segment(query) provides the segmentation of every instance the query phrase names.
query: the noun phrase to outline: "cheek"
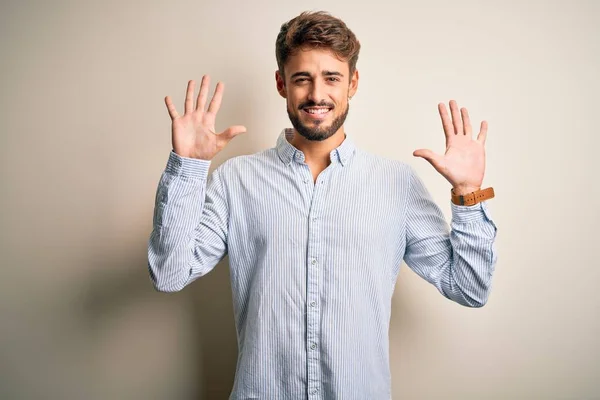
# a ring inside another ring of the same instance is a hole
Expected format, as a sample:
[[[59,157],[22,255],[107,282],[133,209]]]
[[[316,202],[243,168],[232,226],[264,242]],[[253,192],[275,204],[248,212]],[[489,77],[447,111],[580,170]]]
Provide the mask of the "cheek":
[[[287,106],[288,110],[293,111],[291,112],[295,112],[297,111],[297,107],[296,103],[288,98],[287,101]]]
[[[343,112],[346,108],[348,104],[347,100],[344,100],[339,98],[335,100],[335,112],[338,113],[339,113]]]
[[[302,98],[299,98],[295,96],[288,96],[287,100],[287,104],[289,109],[294,111],[298,111],[298,109],[299,105],[303,102]]]
[[[336,106],[337,107],[341,107],[345,106],[348,94],[340,90],[337,90],[330,94],[330,99]]]

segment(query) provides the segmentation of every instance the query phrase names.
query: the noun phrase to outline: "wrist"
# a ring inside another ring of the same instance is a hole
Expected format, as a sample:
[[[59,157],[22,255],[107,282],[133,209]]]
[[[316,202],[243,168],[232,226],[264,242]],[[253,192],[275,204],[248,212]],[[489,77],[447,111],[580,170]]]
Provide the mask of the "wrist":
[[[451,191],[451,200],[453,204],[460,205],[465,205],[467,206],[474,205],[482,201],[493,198],[495,195],[493,188],[491,187],[481,190],[475,189],[474,191],[472,187],[470,188],[462,188],[462,190],[468,190],[468,193],[456,193],[454,187]]]
[[[481,187],[473,186],[454,186],[452,189],[452,193],[459,196],[464,195],[481,190]]]

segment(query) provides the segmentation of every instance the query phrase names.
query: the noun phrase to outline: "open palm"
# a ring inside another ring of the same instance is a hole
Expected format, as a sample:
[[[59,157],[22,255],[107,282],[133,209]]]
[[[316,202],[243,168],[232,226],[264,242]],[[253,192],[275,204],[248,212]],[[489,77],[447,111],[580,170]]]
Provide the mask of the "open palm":
[[[472,129],[467,109],[463,108],[459,111],[456,101],[450,100],[451,119],[443,102],[438,107],[446,139],[446,150],[444,155],[439,155],[428,149],[419,149],[412,154],[417,157],[422,157],[431,163],[433,167],[451,183],[457,194],[468,193],[480,189],[482,184],[485,170],[485,143],[487,132],[487,121],[482,121],[480,131],[475,141],[472,136]]]
[[[246,131],[245,126],[231,126],[219,134],[215,133],[215,120],[222,101],[224,85],[221,81],[217,83],[213,97],[207,109],[205,110],[209,90],[210,76],[204,75],[202,80],[196,104],[194,106],[194,88],[195,82],[192,80],[188,82],[185,101],[185,114],[181,117],[177,112],[170,97],[165,97],[165,102],[172,121],[172,139],[173,151],[183,157],[211,160],[234,137]]]

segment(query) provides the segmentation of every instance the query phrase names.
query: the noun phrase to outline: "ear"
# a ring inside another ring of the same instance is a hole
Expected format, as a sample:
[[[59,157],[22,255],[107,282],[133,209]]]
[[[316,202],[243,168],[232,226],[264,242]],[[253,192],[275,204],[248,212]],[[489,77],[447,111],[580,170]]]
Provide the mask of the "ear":
[[[359,75],[358,70],[355,69],[351,77],[349,87],[349,97],[353,97],[357,91],[358,87]]]
[[[284,98],[287,98],[287,93],[285,84],[284,77],[281,75],[279,70],[277,70],[276,72],[275,70],[276,85],[278,93]]]

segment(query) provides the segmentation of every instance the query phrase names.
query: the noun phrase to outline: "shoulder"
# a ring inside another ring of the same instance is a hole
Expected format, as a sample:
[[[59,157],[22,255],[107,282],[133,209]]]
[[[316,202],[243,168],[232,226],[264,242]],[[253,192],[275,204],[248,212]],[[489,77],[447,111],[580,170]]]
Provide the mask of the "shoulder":
[[[218,172],[225,180],[244,177],[250,178],[254,175],[264,173],[264,171],[274,164],[277,155],[275,149],[270,148],[251,154],[233,156],[225,161],[215,168],[215,172]]]
[[[390,177],[405,179],[410,179],[410,176],[415,173],[414,168],[403,160],[394,159],[366,151],[361,149],[362,150],[357,150],[356,158],[358,167],[363,168],[371,172],[379,174],[384,174]]]

